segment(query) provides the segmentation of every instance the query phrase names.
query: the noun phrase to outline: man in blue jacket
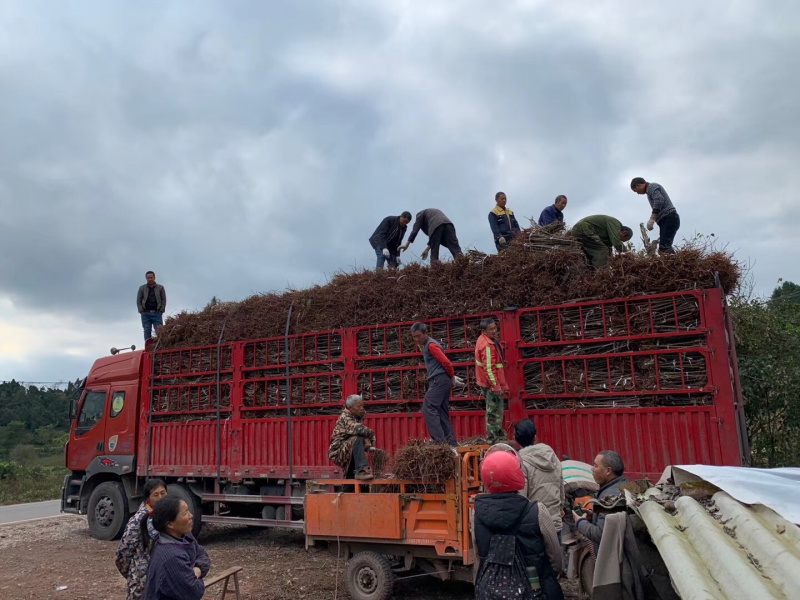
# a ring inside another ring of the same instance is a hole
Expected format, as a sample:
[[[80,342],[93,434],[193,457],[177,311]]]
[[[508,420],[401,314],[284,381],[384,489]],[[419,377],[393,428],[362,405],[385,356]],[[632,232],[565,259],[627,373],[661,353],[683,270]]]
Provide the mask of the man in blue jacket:
[[[497,192],[495,196],[496,206],[488,215],[490,227],[492,231],[496,248],[499,252],[508,247],[509,242],[520,232],[520,227],[512,211],[506,208],[507,200],[506,194],[502,192]]]
[[[539,226],[543,227],[551,224],[555,222],[563,222],[564,220],[563,211],[567,204],[567,197],[563,195],[560,195],[556,197],[554,204],[547,207],[541,212],[538,222]]]
[[[370,243],[375,251],[377,259],[376,270],[381,270],[387,261],[390,269],[396,269],[400,263],[399,255],[400,251],[399,249],[405,234],[408,224],[411,220],[411,212],[405,211],[399,216],[388,216],[383,219],[377,228],[369,239]]]

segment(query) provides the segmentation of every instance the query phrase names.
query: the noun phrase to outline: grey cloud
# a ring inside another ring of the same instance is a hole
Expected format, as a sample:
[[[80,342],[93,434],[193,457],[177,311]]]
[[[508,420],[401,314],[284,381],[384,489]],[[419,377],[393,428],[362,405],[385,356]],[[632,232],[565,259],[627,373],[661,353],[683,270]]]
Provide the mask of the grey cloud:
[[[498,41],[478,27],[484,15],[474,5],[414,36],[409,16],[358,3],[331,4],[235,2],[182,5],[141,4],[128,8],[26,3],[0,9],[0,32],[13,51],[0,56],[0,228],[0,294],[45,313],[56,306],[104,320],[128,316],[145,269],[154,269],[170,295],[170,311],[202,307],[212,295],[235,300],[265,290],[322,283],[334,272],[374,264],[367,238],[382,216],[439,205],[455,221],[462,243],[492,251],[486,218],[495,190],[504,189],[519,216],[534,216],[560,192],[569,195],[568,220],[603,211],[631,223],[641,221],[647,207],[626,188],[631,171],[660,181],[671,191],[688,231],[710,227],[756,257],[768,289],[775,274],[800,280],[795,267],[780,260],[781,250],[761,245],[730,206],[738,188],[752,190],[751,203],[768,200],[770,179],[750,167],[755,156],[798,157],[797,87],[792,82],[797,63],[793,28],[781,25],[782,15],[752,6],[763,27],[749,32],[749,21],[732,15],[717,32],[711,8],[686,22],[688,2],[642,15],[617,15],[579,27],[580,17],[537,8],[532,34]],[[731,179],[732,185],[697,188],[704,172],[680,172],[687,165]],[[668,34],[662,50],[642,24],[659,18]],[[783,174],[782,190],[797,189],[797,175]],[[513,17],[497,9],[492,17],[511,28]],[[786,21],[799,10],[785,3]],[[35,36],[14,35],[15,29],[38,32]],[[674,110],[668,83],[676,83]],[[720,167],[692,159],[719,159]]]

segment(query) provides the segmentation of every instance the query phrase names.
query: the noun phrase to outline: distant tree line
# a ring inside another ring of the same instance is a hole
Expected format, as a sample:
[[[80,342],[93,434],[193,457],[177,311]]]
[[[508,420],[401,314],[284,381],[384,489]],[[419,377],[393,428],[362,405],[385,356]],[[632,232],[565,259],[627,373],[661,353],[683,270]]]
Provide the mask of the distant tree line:
[[[52,456],[62,452],[69,428],[69,399],[77,390],[78,381],[69,383],[66,390],[45,387],[25,386],[13,380],[0,383],[0,459],[10,460],[22,464],[33,464],[42,456]]]

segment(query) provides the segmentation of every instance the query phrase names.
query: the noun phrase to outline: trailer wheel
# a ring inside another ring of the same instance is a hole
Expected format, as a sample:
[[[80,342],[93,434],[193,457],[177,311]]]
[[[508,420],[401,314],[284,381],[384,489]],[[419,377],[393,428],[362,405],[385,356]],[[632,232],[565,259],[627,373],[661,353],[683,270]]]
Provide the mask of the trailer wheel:
[[[593,587],[593,582],[596,560],[588,551],[580,565],[579,575],[581,591],[588,597],[591,598]]]
[[[88,507],[88,521],[91,535],[95,538],[101,540],[112,540],[117,539],[121,536],[128,519],[125,494],[122,486],[119,482],[108,481],[100,484],[94,489],[90,497]]]
[[[353,600],[387,600],[391,597],[394,580],[394,576],[389,562],[386,557],[374,552],[364,551],[356,554],[348,563],[346,578],[346,587]]]
[[[202,509],[199,500],[195,494],[191,492],[189,488],[182,484],[168,484],[167,491],[169,496],[174,496],[186,502],[193,517],[192,535],[197,538],[202,527]]]

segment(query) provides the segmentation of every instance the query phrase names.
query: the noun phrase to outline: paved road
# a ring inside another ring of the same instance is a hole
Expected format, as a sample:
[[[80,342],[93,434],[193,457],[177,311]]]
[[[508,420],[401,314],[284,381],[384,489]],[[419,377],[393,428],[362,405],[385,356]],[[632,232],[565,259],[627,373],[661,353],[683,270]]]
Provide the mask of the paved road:
[[[0,524],[58,516],[60,513],[60,500],[49,501],[21,504],[4,506],[0,506]]]

